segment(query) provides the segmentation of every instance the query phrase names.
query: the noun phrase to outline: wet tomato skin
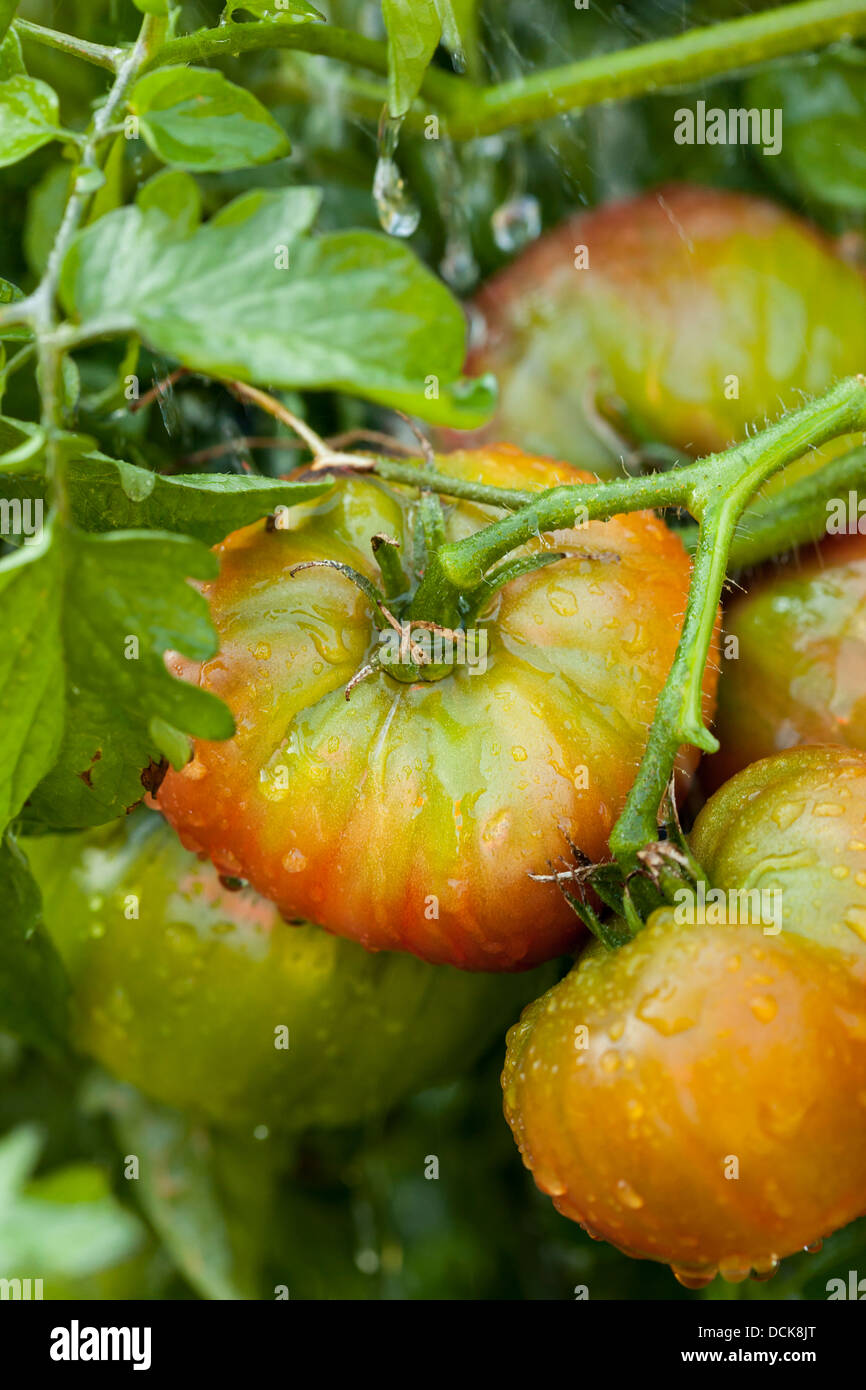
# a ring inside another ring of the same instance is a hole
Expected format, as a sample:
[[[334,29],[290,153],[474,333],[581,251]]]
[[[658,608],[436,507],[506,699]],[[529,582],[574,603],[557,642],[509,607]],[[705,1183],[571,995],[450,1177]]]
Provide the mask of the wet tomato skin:
[[[679,540],[652,513],[635,513],[553,534],[535,542],[571,552],[565,560],[509,583],[480,622],[487,639],[486,670],[460,665],[438,682],[401,683],[380,670],[345,698],[345,686],[375,648],[368,600],[339,572],[310,569],[290,578],[289,568],[308,559],[338,559],[377,581],[369,539],[378,531],[399,538],[403,557],[411,556],[412,501],[406,493],[358,476],[341,480],[322,500],[293,509],[290,529],[271,531],[258,524],[233,534],[217,548],[221,575],[205,589],[220,638],[219,655],[201,667],[179,659],[174,670],[225,699],[235,718],[238,733],[226,743],[197,742],[193,759],[182,771],[168,771],[157,801],[189,849],[207,854],[222,874],[240,874],[290,917],[303,916],[373,949],[409,950],[427,961],[477,970],[521,970],[573,948],[581,929],[555,887],[529,878],[563,856],[570,857],[567,836],[593,860],[600,860],[640,759],[657,698],[673,657],[686,601],[690,565]],[[540,488],[592,479],[576,470],[502,445],[443,457],[442,471],[504,487]],[[491,509],[464,503],[446,507],[446,532],[454,540],[494,518]],[[705,680],[707,714],[715,678],[712,659]]]
[[[528,1008],[510,1034],[503,1081],[506,1114],[527,1167],[561,1212],[631,1255],[668,1262],[683,1282],[697,1286],[720,1272],[733,1281],[774,1269],[776,1260],[820,1238],[866,1211],[866,992],[843,956],[790,933],[769,937],[755,926],[678,926],[672,908],[662,908],[632,942],[613,953],[593,944],[566,978]]]
[[[71,980],[76,1047],[152,1097],[228,1128],[293,1130],[349,1124],[382,1113],[411,1092],[460,1073],[504,1028],[533,989],[550,981],[549,970],[521,977],[474,976],[391,953],[372,955],[309,924],[289,925],[273,906],[247,887],[232,891],[220,882],[215,868],[185,850],[161,817],[143,811],[123,822],[84,834],[34,838],[23,842],[43,895],[44,921],[62,956]]]
[[[792,748],[752,764],[723,785],[701,809],[690,836],[691,849],[713,884],[724,890],[746,887],[780,895],[782,929],[866,961],[866,753],[831,745]]]
[[[702,765],[702,779],[713,788],[750,763],[784,747],[809,743],[833,743],[866,749],[866,534],[828,535],[816,548],[804,547],[783,566],[769,565],[750,580],[747,592],[735,598],[725,609],[725,635],[736,639],[736,658],[723,660],[715,728],[722,748]]]
[[[611,475],[620,469],[615,451],[602,442],[585,404],[593,393],[622,401],[639,437],[658,440],[695,455],[717,450],[744,436],[746,425],[776,418],[781,407],[799,404],[798,391],[821,392],[839,377],[861,370],[866,354],[866,280],[816,229],[770,201],[740,193],[686,185],[673,185],[581,213],[537,241],[483,287],[475,302],[481,340],[466,364],[471,375],[493,370],[499,378],[501,406],[491,425],[474,439],[507,437],[526,448],[554,454]],[[574,264],[582,246],[588,263]]]

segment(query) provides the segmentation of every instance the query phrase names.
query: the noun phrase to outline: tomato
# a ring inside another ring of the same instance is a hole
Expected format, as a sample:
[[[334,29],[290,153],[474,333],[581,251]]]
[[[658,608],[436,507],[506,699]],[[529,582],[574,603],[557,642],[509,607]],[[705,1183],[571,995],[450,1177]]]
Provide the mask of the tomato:
[[[43,894],[45,923],[67,966],[74,994],[76,1046],[154,1098],[230,1127],[294,1129],[350,1123],[386,1110],[406,1094],[465,1069],[513,1016],[514,1004],[527,998],[531,979],[476,977],[393,954],[372,955],[305,923],[289,925],[274,907],[247,887],[232,892],[222,885],[214,868],[185,850],[159,816],[146,812],[95,832],[23,842]]]
[[[480,340],[466,364],[470,374],[497,373],[502,404],[491,426],[475,439],[506,437],[527,448],[565,458],[605,474],[620,471],[616,452],[601,442],[584,406],[591,393],[619,398],[638,438],[648,437],[697,455],[717,450],[744,436],[746,425],[777,417],[782,405],[799,404],[798,392],[819,393],[838,377],[861,370],[866,356],[866,281],[816,229],[766,200],[724,190],[677,185],[580,214],[536,242],[483,288],[476,301]]]
[[[689,917],[681,905],[658,909],[635,939],[614,952],[592,945],[567,978],[528,1008],[510,1035],[503,1082],[507,1115],[527,1166],[561,1212],[633,1255],[670,1262],[682,1281],[697,1287],[720,1272],[732,1279],[771,1272],[779,1258],[815,1241],[866,1211],[866,843],[866,755],[829,747],[789,750],[752,766],[726,785],[702,809],[690,839],[691,849],[724,897],[720,907],[711,897]]]
[[[855,534],[826,537],[817,549],[805,548],[786,567],[769,566],[726,609],[725,632],[736,640],[733,655],[724,661],[715,726],[722,749],[703,765],[711,787],[754,761],[789,745],[826,742],[866,749],[866,536]]]
[[[670,1262],[683,1282],[696,1287],[720,1273],[733,1280],[772,1271],[779,1260],[866,1212],[866,992],[841,955],[787,932],[770,938],[758,926],[678,926],[674,908],[661,908],[632,942],[612,953],[594,944],[567,978],[528,1008],[510,1033],[503,1081],[506,1116],[538,1187],[552,1196],[559,1211],[633,1256]]]
[[[515,579],[497,594],[479,629],[487,642],[486,661],[460,665],[439,681],[405,684],[381,670],[346,697],[346,686],[377,642],[368,601],[341,572],[310,568],[290,578],[291,567],[312,558],[342,561],[375,580],[370,537],[386,531],[411,555],[412,498],[369,477],[343,478],[323,499],[294,508],[290,529],[270,531],[261,523],[236,532],[217,547],[221,574],[206,590],[221,644],[217,657],[200,667],[178,658],[174,670],[223,698],[234,714],[238,733],[225,743],[197,742],[193,760],[180,771],[169,771],[158,793],[158,803],[189,849],[206,853],[223,874],[243,876],[287,916],[304,916],[374,949],[408,949],[428,961],[481,970],[523,969],[571,948],[582,929],[555,886],[528,877],[570,852],[568,838],[595,861],[605,856],[609,833],[633,780],[657,698],[673,657],[686,601],[690,565],[679,540],[651,513],[635,513],[557,533],[542,543],[570,549],[569,558]],[[538,488],[588,477],[567,467],[501,447],[445,457],[443,471],[500,486]],[[463,503],[446,508],[446,533],[455,539],[491,520],[491,509]],[[708,713],[715,678],[709,662],[705,683]]]
[[[691,848],[713,884],[725,890],[741,887],[779,894],[782,928],[858,956],[866,957],[866,754],[833,746],[809,746],[789,750],[755,763],[730,780],[711,797],[698,816],[690,838]]]

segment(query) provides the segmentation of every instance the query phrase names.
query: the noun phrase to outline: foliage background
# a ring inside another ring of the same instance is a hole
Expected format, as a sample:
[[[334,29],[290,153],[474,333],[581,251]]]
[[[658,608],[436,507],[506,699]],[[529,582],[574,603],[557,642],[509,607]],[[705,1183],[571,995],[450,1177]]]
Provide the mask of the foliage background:
[[[522,1169],[500,1113],[500,1049],[455,1084],[422,1094],[375,1126],[283,1143],[205,1133],[54,1047],[32,1048],[26,1023],[0,1036],[0,1271],[43,1270],[47,1297],[191,1298],[272,1297],[275,1286],[287,1286],[292,1298],[570,1299],[584,1285],[592,1298],[824,1298],[826,1281],[866,1265],[866,1221],[828,1240],[822,1252],[791,1258],[771,1284],[712,1285],[699,1296],[678,1288],[668,1270],[626,1259],[559,1218]],[[689,102],[783,107],[787,139],[778,160],[746,147],[680,147],[671,140],[676,93],[602,106],[461,146],[403,136],[399,158],[421,213],[413,250],[463,294],[509,258],[522,232],[494,235],[496,210],[517,200],[522,217],[550,227],[576,208],[680,178],[769,193],[836,233],[862,234],[866,212],[866,55],[852,45],[689,89]],[[292,152],[256,167],[191,173],[206,216],[250,190],[313,185],[323,190],[318,229],[379,228],[371,192],[377,156],[376,124],[364,110],[364,85],[329,60],[289,51],[256,52],[213,66],[260,100],[291,139]],[[115,341],[76,352],[76,426],[107,455],[167,475],[207,470],[275,478],[286,469],[286,449],[277,445],[251,454],[235,441],[248,434],[280,436],[281,428],[199,377],[137,414],[115,401],[124,347]],[[568,3],[499,0],[479,6],[477,43],[466,52],[469,71],[492,82],[755,9],[735,0],[635,0],[577,11]],[[68,189],[71,150],[54,140],[0,171],[0,273],[28,291],[45,269]],[[27,0],[19,15],[105,44],[134,40],[141,14],[126,0]],[[28,72],[58,92],[65,128],[82,130],[106,87],[105,72],[33,43],[24,43]],[[281,396],[325,435],[360,425],[394,428],[386,409],[339,390]],[[119,139],[113,144],[97,212],[126,201],[163,166],[146,144]],[[367,0],[318,0],[329,20],[375,37],[383,35],[380,6]],[[33,368],[3,378],[3,414],[25,422],[39,419]],[[217,24],[222,5],[196,0],[182,5],[182,31]],[[169,359],[144,350],[135,369],[147,383],[170,370]],[[149,1179],[123,1182],[123,1157],[131,1152],[148,1154]],[[6,864],[3,883],[5,904],[26,891]],[[439,1156],[440,1180],[424,1180],[424,1159]],[[63,800],[57,786],[45,797],[49,819]]]

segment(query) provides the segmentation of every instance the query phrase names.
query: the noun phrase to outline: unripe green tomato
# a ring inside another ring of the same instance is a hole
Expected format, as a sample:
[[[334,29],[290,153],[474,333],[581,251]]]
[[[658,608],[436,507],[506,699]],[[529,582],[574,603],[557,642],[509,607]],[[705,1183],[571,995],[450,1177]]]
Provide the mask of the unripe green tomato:
[[[86,834],[32,838],[24,846],[43,894],[45,923],[65,962],[72,984],[77,1047],[154,1098],[229,1127],[294,1129],[354,1122],[386,1110],[410,1092],[464,1070],[513,1018],[516,1010],[550,973],[500,978],[429,966],[405,955],[369,952],[309,924],[288,925],[273,906],[247,887],[229,892],[211,865],[185,850],[161,817],[144,811],[127,820]]]
[[[787,566],[769,565],[725,608],[726,658],[722,663],[715,731],[722,747],[719,752],[703,762],[701,776],[710,789],[759,758],[767,757],[781,748],[810,743],[833,743],[866,750],[866,534],[828,535],[817,548],[805,547]]]
[[[619,472],[617,453],[602,441],[585,407],[589,396],[619,398],[639,438],[649,437],[695,455],[715,451],[744,436],[746,428],[777,417],[782,407],[800,403],[799,392],[820,393],[839,377],[862,370],[866,355],[866,278],[837,254],[831,242],[808,224],[764,199],[723,190],[674,185],[580,214],[533,244],[483,288],[476,300],[480,339],[466,364],[468,373],[496,372],[500,385],[500,408],[492,423],[475,440],[508,439],[534,452],[550,454],[604,474]]]

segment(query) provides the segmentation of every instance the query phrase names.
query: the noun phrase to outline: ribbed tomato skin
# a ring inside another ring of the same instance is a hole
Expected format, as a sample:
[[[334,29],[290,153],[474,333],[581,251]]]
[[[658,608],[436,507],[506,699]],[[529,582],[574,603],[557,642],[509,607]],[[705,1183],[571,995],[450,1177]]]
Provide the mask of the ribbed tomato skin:
[[[165,777],[157,801],[189,849],[206,853],[221,872],[246,878],[287,916],[307,917],[372,949],[408,950],[429,961],[478,970],[521,970],[568,950],[579,940],[579,923],[555,887],[528,877],[571,854],[568,837],[594,861],[606,857],[608,836],[633,779],[680,631],[691,572],[679,539],[652,513],[632,513],[533,541],[570,552],[569,558],[507,584],[481,622],[488,641],[486,671],[459,665],[441,681],[406,685],[380,671],[345,698],[346,685],[375,647],[369,602],[341,573],[311,569],[290,578],[290,567],[313,558],[338,560],[377,580],[369,539],[378,531],[400,539],[402,556],[410,556],[414,502],[407,493],[359,476],[341,480],[319,501],[294,508],[290,529],[269,532],[262,523],[232,534],[217,549],[221,574],[206,590],[221,645],[217,657],[201,666],[177,659],[177,673],[224,698],[235,716],[238,733],[225,743],[197,742],[192,762]],[[499,446],[439,459],[443,471],[505,487],[540,488],[592,479],[567,466]],[[446,507],[446,531],[452,539],[469,533],[495,516],[489,509],[463,503]],[[714,655],[705,677],[707,717],[716,676]]]

